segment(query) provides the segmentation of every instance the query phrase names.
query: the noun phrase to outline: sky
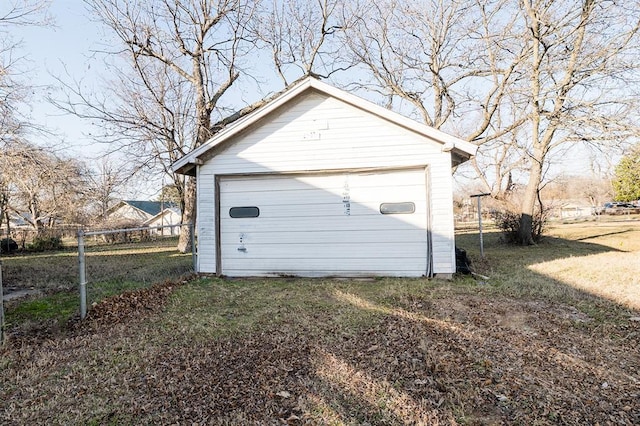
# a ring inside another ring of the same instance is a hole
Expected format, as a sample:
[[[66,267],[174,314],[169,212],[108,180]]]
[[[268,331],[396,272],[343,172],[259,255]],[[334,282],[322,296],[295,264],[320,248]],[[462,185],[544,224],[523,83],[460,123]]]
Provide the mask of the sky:
[[[55,24],[48,26],[26,26],[12,28],[11,35],[16,41],[21,40],[20,51],[25,55],[22,67],[25,71],[23,78],[34,88],[27,112],[41,125],[59,134],[70,155],[88,158],[96,155],[104,148],[84,135],[92,130],[90,124],[74,116],[62,113],[47,102],[47,96],[60,96],[59,84],[54,77],[90,80],[99,72],[100,63],[91,52],[99,48],[101,41],[100,32],[96,30],[96,25],[90,21],[83,4],[76,0],[54,0],[49,10]],[[45,136],[35,135],[36,142],[49,142]]]
[[[54,136],[43,134],[33,134],[30,140],[37,144],[56,147],[58,154],[83,160],[90,166],[107,152],[108,146],[92,139],[90,134],[99,134],[98,128],[89,121],[61,111],[46,100],[50,97],[61,99],[65,96],[57,77],[67,82],[81,82],[85,85],[99,86],[101,77],[108,74],[99,53],[108,43],[108,38],[100,26],[92,20],[84,4],[79,0],[52,0],[49,10],[53,25],[13,27],[10,35],[16,41],[20,41],[20,53],[24,58],[21,68],[24,72],[21,78],[33,88],[28,104],[22,110],[35,122],[54,133]],[[155,199],[159,194],[163,179],[160,175],[155,179],[142,179],[131,185],[120,195],[125,199]]]
[[[27,73],[23,76],[30,84],[35,86],[27,113],[37,122],[55,132],[60,137],[34,136],[34,142],[50,145],[52,141],[67,155],[90,161],[99,157],[107,147],[91,139],[90,134],[97,133],[91,123],[71,115],[62,113],[46,101],[48,96],[60,97],[62,92],[56,76],[67,81],[81,81],[88,85],[99,84],[100,76],[106,76],[107,72],[98,53],[105,45],[109,45],[108,39],[99,24],[92,21],[84,4],[79,0],[53,0],[49,12],[53,19],[54,25],[39,27],[28,26],[12,28],[12,37],[23,42],[19,51],[26,57],[22,67]],[[562,157],[554,166],[557,171],[572,174],[591,174],[591,163],[586,153],[577,151]],[[159,186],[153,183],[151,188],[138,188],[139,192],[127,195],[139,198],[153,198]]]

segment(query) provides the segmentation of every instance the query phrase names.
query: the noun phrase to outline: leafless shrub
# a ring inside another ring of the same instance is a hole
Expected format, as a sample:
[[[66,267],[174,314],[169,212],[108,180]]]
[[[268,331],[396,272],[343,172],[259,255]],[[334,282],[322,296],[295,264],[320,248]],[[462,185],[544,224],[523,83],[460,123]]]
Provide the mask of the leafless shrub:
[[[496,211],[491,212],[492,217],[495,222],[497,227],[501,230],[504,240],[510,244],[520,244],[520,233],[519,233],[522,216],[523,214],[508,210]],[[541,240],[545,229],[548,217],[548,209],[538,209],[534,214],[532,221],[531,239],[536,243]]]

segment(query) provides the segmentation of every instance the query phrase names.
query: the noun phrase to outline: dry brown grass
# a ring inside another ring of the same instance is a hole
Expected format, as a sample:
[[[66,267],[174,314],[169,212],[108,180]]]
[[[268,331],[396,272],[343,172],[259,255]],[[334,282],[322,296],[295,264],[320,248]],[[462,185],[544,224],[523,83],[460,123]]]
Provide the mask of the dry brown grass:
[[[486,261],[481,262],[473,245],[478,239],[472,233],[459,238],[488,279],[483,283],[461,276],[452,282],[435,280],[383,279],[368,282],[294,279],[246,280],[199,279],[172,289],[133,294],[130,305],[124,296],[104,303],[84,324],[62,335],[36,339],[14,337],[0,354],[0,424],[415,424],[434,425],[467,424],[640,424],[640,322],[630,320],[640,313],[592,290],[573,285],[568,277],[576,273],[544,269],[563,262],[568,271],[602,267],[582,260],[594,256],[637,252],[637,245],[626,237],[636,237],[637,226],[612,228],[569,226],[551,230],[555,236],[539,246],[527,248],[501,246],[495,233],[487,236]]]
[[[501,289],[518,296],[528,295],[541,297],[560,302],[567,300],[588,300],[590,295],[609,300],[622,307],[640,309],[640,220],[610,221],[550,225],[545,238],[538,246],[530,247],[506,246],[500,242],[500,234],[492,230],[484,235],[486,260],[480,259],[477,234],[467,232],[458,236],[457,243],[467,249],[479,272],[492,277],[489,281]]]
[[[566,258],[557,259],[530,265],[531,270],[550,278],[557,280],[576,288],[640,311],[640,222],[617,223],[613,222],[595,223],[566,225],[561,227],[551,228],[550,233],[558,237],[608,247],[610,251],[581,256],[573,256]]]

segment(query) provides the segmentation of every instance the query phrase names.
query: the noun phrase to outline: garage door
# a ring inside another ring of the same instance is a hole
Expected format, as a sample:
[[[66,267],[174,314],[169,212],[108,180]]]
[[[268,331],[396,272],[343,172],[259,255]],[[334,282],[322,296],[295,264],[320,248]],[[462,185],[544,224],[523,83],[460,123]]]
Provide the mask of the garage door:
[[[326,175],[278,175],[243,177],[220,177],[220,228],[221,272],[229,276],[368,276],[377,275],[406,276],[422,276],[428,273],[427,193],[424,169],[367,173],[346,173]]]

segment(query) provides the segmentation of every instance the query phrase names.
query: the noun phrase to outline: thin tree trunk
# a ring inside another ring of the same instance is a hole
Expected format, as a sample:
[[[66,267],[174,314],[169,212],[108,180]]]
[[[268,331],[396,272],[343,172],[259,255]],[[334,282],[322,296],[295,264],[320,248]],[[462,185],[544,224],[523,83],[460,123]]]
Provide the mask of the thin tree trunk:
[[[195,226],[196,220],[196,181],[194,177],[190,177],[185,184],[184,201],[184,207],[182,211],[182,223],[193,223]],[[183,226],[180,235],[178,245],[178,250],[182,253],[187,253],[191,251],[191,239],[194,237],[191,232],[191,227],[187,226]]]

